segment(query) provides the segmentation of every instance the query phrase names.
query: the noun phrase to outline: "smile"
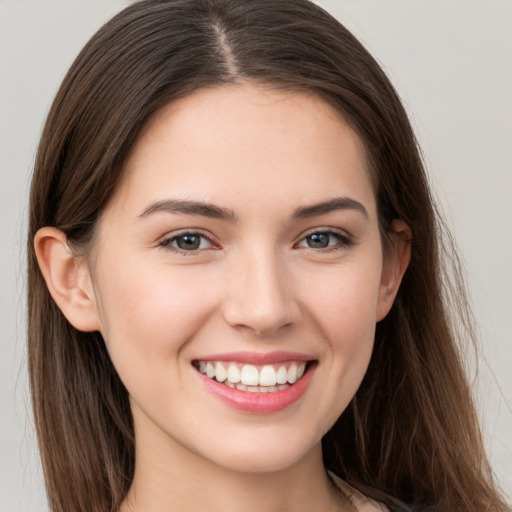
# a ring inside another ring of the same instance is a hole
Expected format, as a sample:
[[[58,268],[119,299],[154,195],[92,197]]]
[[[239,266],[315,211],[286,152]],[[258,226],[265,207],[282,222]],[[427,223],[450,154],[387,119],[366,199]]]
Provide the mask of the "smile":
[[[301,354],[296,354],[289,352],[276,352],[269,354],[233,353],[214,356],[208,359],[198,359],[191,361],[197,375],[207,391],[229,407],[241,412],[251,414],[272,414],[286,409],[299,402],[301,398],[306,392],[314,376],[318,363],[317,359],[311,359]]]
[[[285,390],[302,378],[306,370],[308,362],[300,361],[289,361],[276,364],[256,365],[236,362],[216,361],[204,361],[200,360],[194,362],[194,365],[202,374],[215,381],[231,388],[241,391],[261,393],[270,393]]]

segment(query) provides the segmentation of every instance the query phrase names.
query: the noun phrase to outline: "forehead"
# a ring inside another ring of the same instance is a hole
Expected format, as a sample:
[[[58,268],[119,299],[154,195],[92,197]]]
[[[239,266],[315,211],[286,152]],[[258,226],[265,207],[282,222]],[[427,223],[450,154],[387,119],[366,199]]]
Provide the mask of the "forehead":
[[[274,90],[255,85],[232,85],[209,89],[205,89],[170,103],[155,114],[145,127],[133,149],[125,168],[123,179],[114,196],[113,204],[120,201],[124,204],[146,200],[157,200],[169,195],[176,198],[202,200],[233,208],[251,203],[290,203],[305,204],[325,200],[325,195],[356,195],[357,199],[372,203],[373,195],[362,142],[335,109],[315,95]]]

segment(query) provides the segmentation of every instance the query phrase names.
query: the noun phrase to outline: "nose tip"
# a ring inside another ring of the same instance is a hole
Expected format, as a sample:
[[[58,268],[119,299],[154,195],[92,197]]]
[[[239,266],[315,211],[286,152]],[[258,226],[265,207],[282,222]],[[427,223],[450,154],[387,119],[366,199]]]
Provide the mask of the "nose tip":
[[[230,314],[226,316],[228,323],[233,327],[243,330],[251,331],[255,335],[259,337],[267,337],[274,336],[277,332],[294,323],[291,318],[292,316],[289,311],[284,309],[280,310],[276,308],[272,311],[248,304],[238,303],[236,310],[231,309]]]
[[[293,296],[291,281],[282,267],[272,263],[260,260],[253,265],[245,265],[237,275],[231,275],[224,307],[224,318],[229,325],[235,328],[248,331],[259,337],[269,337],[297,322],[300,312],[298,305]]]

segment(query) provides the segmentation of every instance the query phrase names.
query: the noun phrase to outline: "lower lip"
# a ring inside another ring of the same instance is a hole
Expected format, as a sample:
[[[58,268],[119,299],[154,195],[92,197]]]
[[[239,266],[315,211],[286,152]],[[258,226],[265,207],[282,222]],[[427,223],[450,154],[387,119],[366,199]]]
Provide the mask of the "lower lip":
[[[294,384],[283,390],[279,391],[263,393],[253,392],[244,392],[213,380],[197,371],[197,374],[209,391],[222,401],[235,409],[248,413],[257,414],[268,414],[278,412],[290,406],[301,398],[307,389],[312,378],[313,373],[316,368],[316,364],[310,364],[306,374]]]

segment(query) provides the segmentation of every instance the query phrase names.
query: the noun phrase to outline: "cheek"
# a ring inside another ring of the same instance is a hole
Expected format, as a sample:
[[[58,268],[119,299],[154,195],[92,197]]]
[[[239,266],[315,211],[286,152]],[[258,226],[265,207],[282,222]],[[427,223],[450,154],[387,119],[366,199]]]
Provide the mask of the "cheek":
[[[206,289],[202,286],[201,281],[182,269],[178,273],[165,265],[147,266],[126,264],[121,268],[98,270],[98,281],[101,285],[98,295],[102,334],[114,364],[120,373],[127,367],[146,361],[150,362],[149,369],[154,365],[153,369],[173,361],[176,355],[209,316],[216,300],[212,288]]]
[[[377,317],[377,310],[380,280],[380,265],[370,263],[366,265],[348,265],[330,270],[323,275],[315,276],[314,286],[309,285],[308,301],[309,307],[325,335],[334,344],[338,341],[346,346],[368,338],[368,335],[374,331]]]
[[[324,276],[318,276],[315,287],[310,289],[309,310],[314,322],[314,328],[324,339],[328,348],[328,357],[324,358],[324,370],[332,379],[328,387],[323,390],[325,402],[336,405],[328,408],[331,415],[325,420],[329,427],[346,407],[356,392],[366,372],[372,353],[374,340],[380,279],[380,265],[347,266],[334,269]]]

